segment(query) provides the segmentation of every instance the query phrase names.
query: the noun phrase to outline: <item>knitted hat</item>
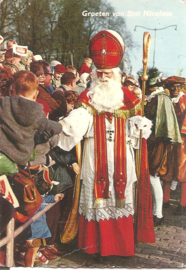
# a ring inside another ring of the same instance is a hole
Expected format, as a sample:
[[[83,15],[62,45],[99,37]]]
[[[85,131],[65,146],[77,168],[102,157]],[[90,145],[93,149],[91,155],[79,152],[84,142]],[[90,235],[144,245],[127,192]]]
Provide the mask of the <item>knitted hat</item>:
[[[120,63],[124,53],[124,44],[123,40],[120,35],[116,32],[112,30],[103,30],[94,36],[90,42],[89,49],[91,57],[93,60],[96,67],[102,69],[109,69],[113,68],[118,67]]]
[[[55,72],[64,73],[66,72],[66,70],[65,66],[64,66],[60,64],[59,64],[55,66],[54,69]]]

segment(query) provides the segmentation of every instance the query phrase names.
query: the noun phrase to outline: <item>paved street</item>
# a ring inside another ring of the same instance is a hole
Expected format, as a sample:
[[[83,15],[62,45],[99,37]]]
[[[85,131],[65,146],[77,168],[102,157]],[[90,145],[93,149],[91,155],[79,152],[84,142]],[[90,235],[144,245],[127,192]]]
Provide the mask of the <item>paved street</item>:
[[[67,254],[55,260],[50,261],[48,265],[45,265],[38,263],[34,266],[39,267],[39,266],[46,267],[58,267],[62,268],[69,267],[81,267],[108,268],[114,267],[131,268],[186,268],[186,216],[174,216],[173,214],[178,204],[179,193],[180,191],[178,186],[177,190],[171,192],[171,204],[170,208],[164,210],[164,218],[165,216],[164,224],[160,226],[155,228],[156,242],[155,244],[145,244],[137,245],[136,248],[135,256],[129,258],[114,256],[105,257],[104,262],[100,264],[96,263],[91,255],[85,255],[83,251],[77,248],[77,240],[76,240],[68,246],[63,246],[67,249]]]

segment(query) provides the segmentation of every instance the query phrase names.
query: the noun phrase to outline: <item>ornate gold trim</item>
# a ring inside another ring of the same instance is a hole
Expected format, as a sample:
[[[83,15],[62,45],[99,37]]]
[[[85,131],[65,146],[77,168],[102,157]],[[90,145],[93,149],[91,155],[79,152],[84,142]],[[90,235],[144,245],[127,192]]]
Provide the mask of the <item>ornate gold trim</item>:
[[[138,112],[141,111],[141,105],[139,102],[137,105],[132,108],[128,110],[123,110],[119,109],[114,111],[113,116],[117,118],[117,117],[127,119],[133,116],[137,115]],[[107,112],[103,112],[99,113],[95,108],[90,105],[88,105],[82,102],[81,104],[81,102],[77,102],[75,106],[75,108],[83,107],[88,110],[89,113],[93,115],[99,115],[104,114]]]

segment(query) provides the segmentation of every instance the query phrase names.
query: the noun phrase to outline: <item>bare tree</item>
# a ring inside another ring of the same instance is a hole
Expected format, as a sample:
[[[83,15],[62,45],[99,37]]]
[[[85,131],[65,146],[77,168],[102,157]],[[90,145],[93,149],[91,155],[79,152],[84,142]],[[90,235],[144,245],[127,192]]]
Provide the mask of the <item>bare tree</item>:
[[[82,63],[84,57],[89,56],[89,40],[99,31],[105,29],[111,29],[116,31],[123,37],[125,44],[126,57],[128,51],[132,49],[135,45],[132,40],[130,32],[127,30],[127,26],[124,17],[111,16],[115,9],[105,0],[97,0],[95,1],[89,0],[10,0],[4,0],[1,4],[1,26],[0,28],[2,36],[7,40],[13,38],[21,45],[26,45],[36,54],[40,54],[48,61],[55,59],[59,60],[65,65],[70,64],[73,56],[74,64],[78,69]],[[82,13],[85,9],[91,12],[109,12],[110,16],[83,16]]]

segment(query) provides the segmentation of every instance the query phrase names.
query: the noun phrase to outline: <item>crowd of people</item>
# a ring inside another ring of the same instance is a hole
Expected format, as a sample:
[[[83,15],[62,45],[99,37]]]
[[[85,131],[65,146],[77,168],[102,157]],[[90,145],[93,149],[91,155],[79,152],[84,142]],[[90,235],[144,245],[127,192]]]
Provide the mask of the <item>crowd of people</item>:
[[[115,255],[122,256],[133,256],[135,252],[135,241],[151,243],[155,242],[154,227],[164,223],[163,208],[170,207],[170,189],[174,190],[180,184],[180,201],[174,215],[186,215],[186,105],[185,78],[174,76],[162,79],[159,75],[149,76],[146,86],[144,116],[141,116],[141,102],[142,98],[141,81],[124,75],[118,67],[124,54],[124,43],[117,31],[105,30],[96,34],[90,41],[90,58],[86,57],[79,71],[72,65],[65,66],[57,60],[47,62],[39,55],[35,55],[29,49],[26,56],[14,53],[13,46],[19,46],[15,40],[8,40],[6,44],[7,48],[1,52],[0,59],[0,177],[0,233],[3,238],[8,221],[14,216],[16,226],[20,226],[35,214],[41,211],[52,202],[54,206],[29,226],[15,241],[15,261],[23,260],[25,266],[33,267],[36,260],[46,263],[66,253],[60,246],[61,236],[73,204],[76,176],[80,174],[81,184],[78,215],[78,247],[93,255],[98,262],[105,256]],[[39,193],[40,203],[32,214],[25,214],[25,206],[23,211],[23,194],[17,193],[19,179],[32,177],[33,185]],[[83,141],[82,165],[80,169],[76,156],[76,144]],[[135,159],[141,148],[142,157]],[[138,189],[135,196],[135,182],[138,182]],[[9,195],[5,196],[6,187],[10,190]],[[19,204],[16,208],[13,195]],[[11,188],[6,186],[7,178]],[[95,67],[91,69],[93,62]]]

